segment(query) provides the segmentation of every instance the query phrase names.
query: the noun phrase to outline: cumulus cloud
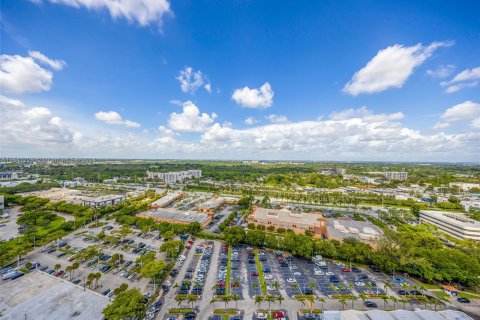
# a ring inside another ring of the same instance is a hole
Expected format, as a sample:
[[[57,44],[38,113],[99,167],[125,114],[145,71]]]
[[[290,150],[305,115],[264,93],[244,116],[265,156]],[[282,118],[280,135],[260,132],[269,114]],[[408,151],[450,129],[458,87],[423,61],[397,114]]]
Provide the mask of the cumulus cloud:
[[[169,1],[165,0],[94,0],[44,0],[53,3],[62,4],[76,8],[86,8],[93,11],[100,11],[107,10],[113,19],[123,18],[132,23],[136,22],[141,26],[146,26],[151,24],[155,24],[161,27],[163,20],[166,15],[172,14]],[[42,0],[35,0],[35,2],[41,3]]]
[[[243,107],[247,108],[251,108],[262,109],[267,108],[271,106],[273,102],[274,91],[272,89],[270,84],[267,82],[259,88],[253,88],[251,89],[247,86],[243,88],[237,89],[233,92],[232,98],[235,102]]]
[[[46,91],[50,90],[52,85],[53,75],[51,71],[40,66],[37,62],[38,62],[56,70],[60,70],[66,65],[65,61],[52,59],[37,51],[30,51],[29,56],[25,57],[18,55],[10,55],[2,54],[0,57],[0,88],[2,92],[18,94]]]
[[[430,69],[426,71],[426,74],[434,78],[445,78],[449,76],[455,69],[455,66],[453,65],[441,65],[434,69]]]
[[[2,148],[14,149],[31,148],[32,146],[41,147],[50,147],[54,146],[63,147],[74,144],[80,138],[81,134],[67,127],[58,116],[54,116],[49,108],[41,107],[28,107],[21,101],[0,95],[0,110],[1,116],[0,127],[1,139],[0,143]]]
[[[355,73],[350,81],[344,86],[343,91],[351,95],[356,96],[360,94],[369,94],[381,92],[391,88],[401,88],[417,67],[424,63],[439,47],[447,47],[453,45],[452,41],[446,42],[434,42],[427,46],[420,44],[408,47],[397,44],[381,50],[367,64],[367,65]]]
[[[250,126],[255,124],[259,122],[258,120],[253,117],[247,117],[244,121],[244,122],[246,125],[250,125]]]
[[[466,132],[448,135],[444,133],[432,134],[427,134],[405,127],[397,120],[401,118],[398,113],[386,114],[375,114],[363,110],[354,112],[355,116],[344,116],[333,119],[274,124],[244,129],[237,129],[226,127],[216,123],[203,134],[201,141],[205,148],[229,154],[246,154],[259,156],[282,155],[311,158],[313,154],[321,157],[350,158],[396,158],[400,152],[413,155],[418,158],[437,157],[448,157],[453,150],[460,151],[470,154],[478,154],[480,147],[476,139],[480,139],[480,132]],[[333,114],[351,114],[351,111],[340,111]]]
[[[194,93],[198,88],[203,87],[206,91],[210,93],[212,89],[211,84],[206,76],[199,70],[195,71],[190,67],[186,67],[182,70],[180,70],[179,74],[176,78],[180,83],[181,90],[186,93]]]
[[[446,87],[445,92],[450,93],[456,92],[462,89],[475,87],[478,86],[480,78],[480,66],[472,69],[467,69],[459,73],[452,79],[448,81],[441,82],[441,86]]]
[[[265,117],[265,118],[271,122],[272,123],[287,123],[289,122],[288,118],[284,115],[271,114]]]
[[[100,111],[96,113],[95,114],[95,118],[100,121],[104,122],[108,124],[119,125],[123,125],[127,127],[136,128],[140,127],[141,125],[137,122],[129,120],[124,120],[119,113],[118,113],[114,111]]]
[[[193,132],[202,132],[207,130],[208,126],[212,124],[217,116],[215,113],[211,113],[210,115],[206,113],[201,113],[198,107],[194,103],[190,101],[183,102],[183,109],[181,113],[174,112],[170,114],[168,121],[169,127],[174,130],[178,131]]]
[[[480,118],[480,104],[472,101],[466,101],[447,109],[441,116],[441,122],[437,123],[434,127],[434,129],[444,129],[449,127],[455,123],[470,123],[470,125],[476,128],[478,127],[478,122]]]

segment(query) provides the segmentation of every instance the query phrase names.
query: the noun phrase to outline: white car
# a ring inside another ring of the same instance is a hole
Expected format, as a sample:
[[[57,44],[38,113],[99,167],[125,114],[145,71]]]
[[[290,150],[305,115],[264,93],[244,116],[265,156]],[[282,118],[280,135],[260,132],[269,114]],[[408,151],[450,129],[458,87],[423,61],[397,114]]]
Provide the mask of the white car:
[[[294,272],[293,275],[296,276],[300,276],[303,275],[299,272]]]
[[[356,282],[354,282],[355,285],[359,287],[364,287],[365,285],[365,283],[360,281]]]
[[[267,314],[263,313],[257,313],[256,316],[257,319],[266,319],[268,318]]]
[[[326,274],[324,272],[319,270],[315,270],[314,273],[316,276],[322,276]]]
[[[345,267],[345,265],[343,263],[339,262],[335,264],[341,268]]]
[[[289,283],[295,283],[296,281],[296,279],[294,278],[287,278],[286,282],[287,281]]]
[[[291,264],[290,269],[298,269],[298,266],[294,265],[292,265]]]
[[[273,278],[273,276],[271,275],[265,275],[264,279],[265,278],[267,280],[272,280]]]
[[[335,275],[334,272],[329,271],[325,273],[327,276],[331,276]]]
[[[273,291],[276,289],[274,287],[269,285],[268,287],[267,285],[267,290],[269,291]]]
[[[167,287],[171,286],[171,282],[168,280],[164,282],[164,285],[169,286]]]
[[[178,258],[178,260],[185,260],[186,258],[186,256],[182,255],[181,254]]]

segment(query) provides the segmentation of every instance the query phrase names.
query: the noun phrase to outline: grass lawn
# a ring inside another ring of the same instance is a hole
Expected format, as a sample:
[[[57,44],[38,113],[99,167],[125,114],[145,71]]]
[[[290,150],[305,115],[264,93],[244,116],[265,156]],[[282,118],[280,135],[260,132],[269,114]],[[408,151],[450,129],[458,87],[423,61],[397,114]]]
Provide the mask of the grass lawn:
[[[464,291],[460,291],[458,297],[462,297],[472,299],[480,299],[480,295],[471,293]]]
[[[226,294],[229,295],[230,293],[230,286],[231,262],[231,258],[232,250],[231,245],[229,245],[228,250],[228,256],[227,269],[225,285],[226,287]]]
[[[39,226],[37,230],[38,230],[38,236],[43,235],[48,233],[52,230],[58,229],[63,223],[66,220],[62,217],[57,216],[54,220],[53,220],[46,226]]]
[[[262,292],[263,296],[267,294],[267,290],[263,272],[263,268],[262,268],[258,253],[258,250],[255,250],[255,258],[258,274],[259,279]]]

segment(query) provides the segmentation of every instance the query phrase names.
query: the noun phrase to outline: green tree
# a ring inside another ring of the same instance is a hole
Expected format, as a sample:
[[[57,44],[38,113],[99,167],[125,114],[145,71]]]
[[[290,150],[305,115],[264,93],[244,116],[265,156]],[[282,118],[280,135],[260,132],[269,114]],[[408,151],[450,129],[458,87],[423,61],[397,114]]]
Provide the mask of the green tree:
[[[127,290],[128,288],[128,284],[124,283],[123,283],[113,291],[115,296],[117,296],[121,293]]]
[[[118,294],[113,302],[102,311],[106,319],[111,320],[122,320],[128,318],[140,317],[144,312],[146,307],[143,301],[144,297],[143,296],[138,289],[132,289],[124,291]]]
[[[236,226],[232,227],[229,227],[225,228],[224,233],[225,240],[227,244],[232,245],[236,245],[245,241],[246,234],[244,229],[240,227]]]

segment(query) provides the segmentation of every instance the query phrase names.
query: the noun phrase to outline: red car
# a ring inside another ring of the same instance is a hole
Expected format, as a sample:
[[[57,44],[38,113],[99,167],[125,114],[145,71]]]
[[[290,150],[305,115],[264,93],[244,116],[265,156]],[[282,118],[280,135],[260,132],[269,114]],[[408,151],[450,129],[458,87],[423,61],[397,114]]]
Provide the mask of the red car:
[[[250,274],[250,276],[254,277],[258,277],[258,273],[254,273]]]
[[[350,270],[348,267],[343,267],[341,270],[341,271],[346,273],[351,271]]]
[[[218,286],[224,287],[225,285],[225,283],[223,282],[218,282],[217,285]]]
[[[58,277],[64,274],[64,271],[62,270],[57,272],[56,271],[55,276],[57,276]]]
[[[272,315],[274,319],[278,319],[285,318],[284,313],[280,311],[278,312],[276,312],[272,313]]]

